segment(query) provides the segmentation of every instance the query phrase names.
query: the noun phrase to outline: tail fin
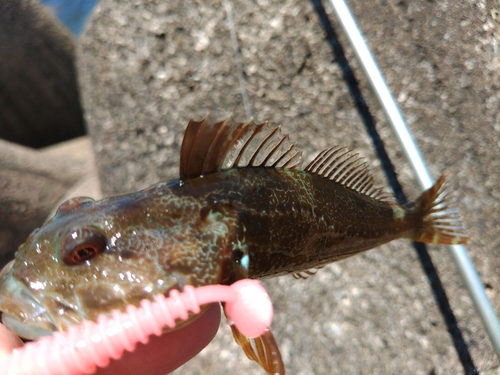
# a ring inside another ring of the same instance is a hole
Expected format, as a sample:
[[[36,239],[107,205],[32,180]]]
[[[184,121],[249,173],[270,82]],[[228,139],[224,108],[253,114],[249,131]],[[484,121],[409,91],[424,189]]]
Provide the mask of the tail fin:
[[[413,204],[411,209],[421,218],[421,227],[411,238],[418,242],[423,242],[441,244],[463,244],[468,242],[469,238],[462,222],[459,210],[453,207],[454,200],[450,196],[450,191],[445,181],[446,173],[443,173],[434,186],[423,193]]]

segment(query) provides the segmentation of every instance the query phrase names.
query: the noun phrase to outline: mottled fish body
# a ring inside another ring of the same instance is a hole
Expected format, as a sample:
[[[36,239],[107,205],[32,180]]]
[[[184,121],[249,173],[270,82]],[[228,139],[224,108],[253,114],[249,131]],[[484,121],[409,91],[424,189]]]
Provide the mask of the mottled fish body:
[[[243,278],[260,278],[289,274],[301,277],[309,271],[399,238],[435,243],[464,243],[468,240],[458,212],[451,206],[444,176],[417,200],[405,206],[397,204],[376,188],[363,160],[345,148],[336,147],[323,151],[304,170],[300,170],[300,153],[279,128],[251,123],[236,123],[230,119],[214,123],[207,118],[199,122],[191,121],[186,131],[181,151],[180,180],[155,185],[142,191],[95,202],[89,198],[74,198],[62,204],[54,217],[41,228],[35,231],[19,249],[14,260],[0,273],[0,306],[3,322],[22,336],[32,339],[117,309],[123,310],[128,303],[139,304],[140,300],[189,285],[228,284]],[[270,374],[284,374],[284,367],[271,331],[256,339],[247,339],[232,326],[234,336],[250,358],[255,360]]]
[[[172,194],[182,197],[192,197],[203,205],[205,211],[221,213],[220,218],[235,217],[228,238],[237,239],[229,244],[228,254],[236,254],[248,263],[248,277],[260,278],[300,272],[342,259],[398,238],[405,237],[417,240],[426,235],[422,226],[423,214],[418,209],[406,208],[394,202],[375,199],[318,175],[298,170],[254,168],[241,168],[212,174],[203,177],[188,180],[180,187],[174,189]],[[433,242],[431,237],[426,242]]]

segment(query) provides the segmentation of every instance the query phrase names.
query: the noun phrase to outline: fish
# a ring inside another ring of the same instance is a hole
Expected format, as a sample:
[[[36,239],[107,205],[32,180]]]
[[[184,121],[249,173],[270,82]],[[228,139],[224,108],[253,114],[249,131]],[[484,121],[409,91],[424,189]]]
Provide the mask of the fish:
[[[444,174],[416,200],[402,206],[375,185],[364,158],[346,148],[338,146],[321,151],[303,170],[301,151],[278,126],[235,121],[231,118],[216,122],[207,116],[200,121],[190,120],[181,145],[179,179],[159,183],[140,191],[96,201],[87,197],[72,198],[61,204],[52,218],[33,233],[17,251],[14,259],[0,272],[0,309],[3,323],[21,337],[35,339],[80,323],[85,319],[96,320],[99,314],[109,314],[115,309],[123,311],[128,304],[139,305],[141,300],[182,289],[187,285],[229,284],[244,278],[260,279],[290,274],[298,278],[306,277],[327,264],[347,258],[399,238],[438,244],[463,244],[469,239]],[[285,370],[278,346],[269,328],[258,338],[248,339],[232,325],[233,336],[249,358],[255,361],[269,374],[284,374]],[[182,325],[189,324],[199,316],[192,314]]]

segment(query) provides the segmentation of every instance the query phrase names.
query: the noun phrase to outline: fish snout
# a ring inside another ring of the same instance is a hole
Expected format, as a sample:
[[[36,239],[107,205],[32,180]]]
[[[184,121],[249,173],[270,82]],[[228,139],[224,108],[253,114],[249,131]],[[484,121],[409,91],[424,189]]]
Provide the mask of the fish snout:
[[[53,331],[57,329],[50,315],[40,302],[24,284],[13,276],[13,269],[14,261],[10,261],[0,273],[0,311],[2,314],[2,322],[10,329],[23,338],[32,340],[37,339],[41,336],[50,335]]]

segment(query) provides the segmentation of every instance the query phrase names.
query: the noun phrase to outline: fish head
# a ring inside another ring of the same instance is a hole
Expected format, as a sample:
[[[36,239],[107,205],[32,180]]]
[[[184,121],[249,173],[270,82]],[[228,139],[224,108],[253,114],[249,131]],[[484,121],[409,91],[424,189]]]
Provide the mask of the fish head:
[[[122,196],[98,201],[88,198],[73,198],[63,203],[56,212],[55,216],[39,229],[35,230],[18,250],[14,259],[0,272],[0,309],[3,323],[24,338],[35,339],[56,330],[63,330],[86,319],[95,321],[99,314],[110,314],[115,308],[123,311],[128,304],[139,305],[143,298],[152,300],[156,294],[166,294],[173,289],[181,289],[187,284],[196,286],[197,282],[189,272],[189,260],[183,255],[190,237],[167,222],[154,220],[141,203],[132,197]]]

